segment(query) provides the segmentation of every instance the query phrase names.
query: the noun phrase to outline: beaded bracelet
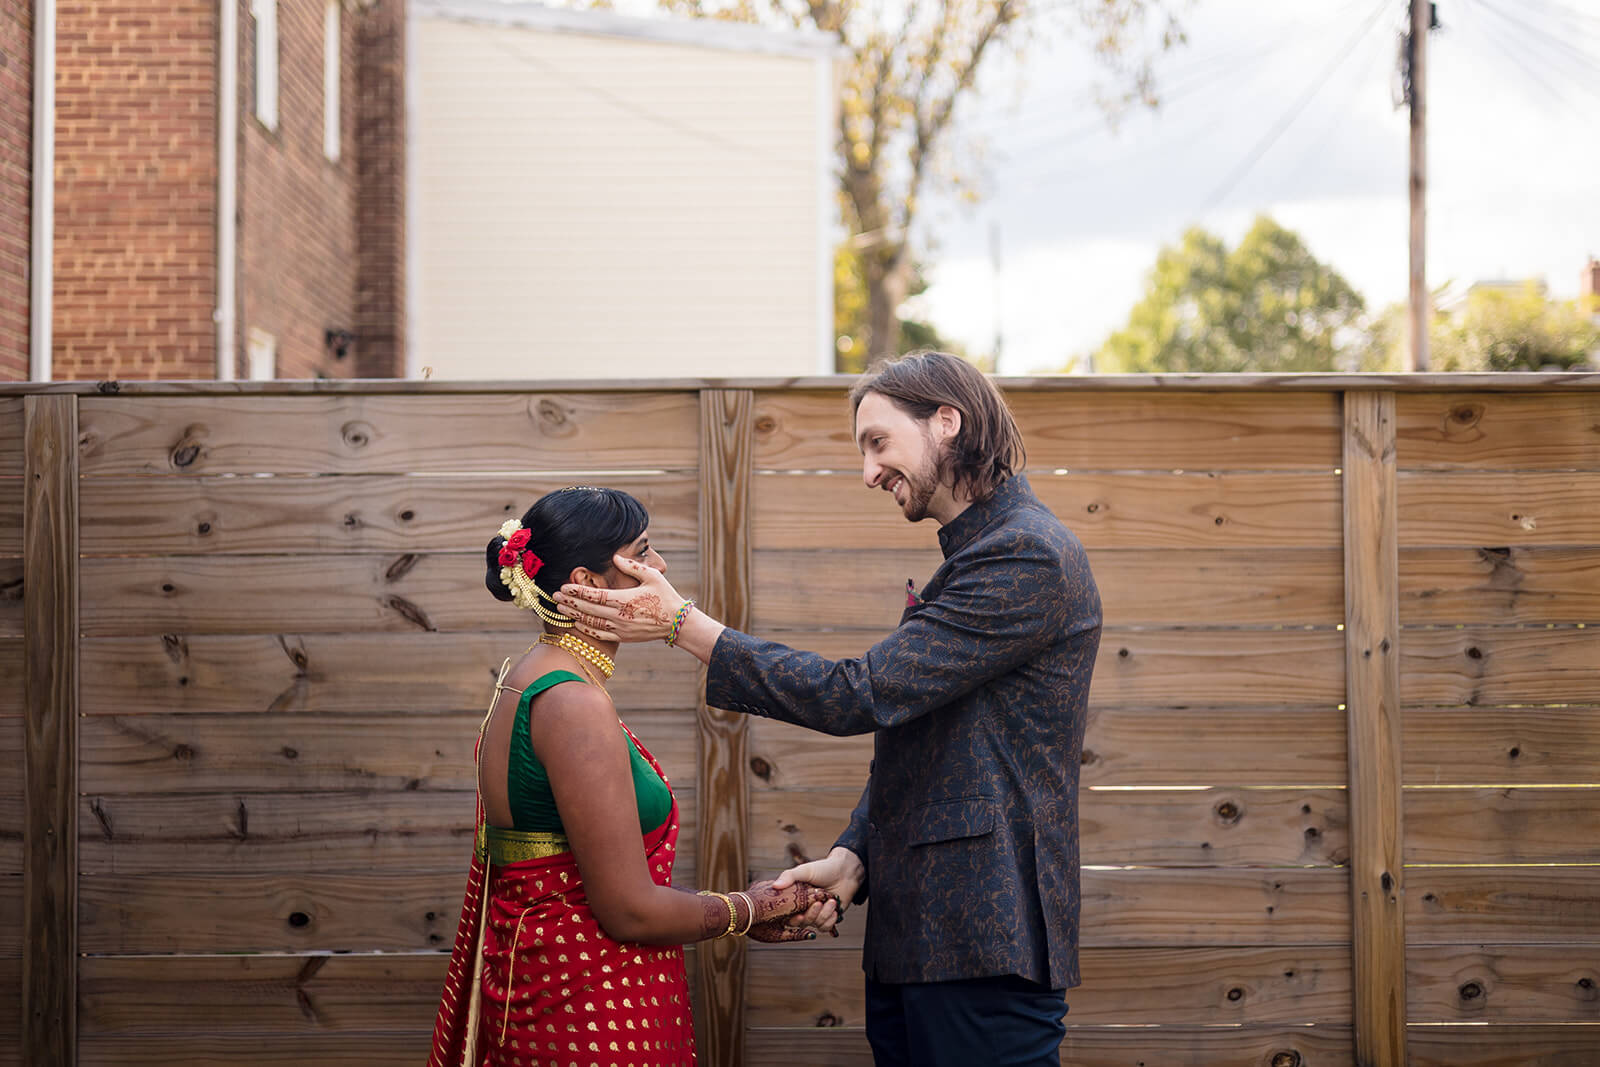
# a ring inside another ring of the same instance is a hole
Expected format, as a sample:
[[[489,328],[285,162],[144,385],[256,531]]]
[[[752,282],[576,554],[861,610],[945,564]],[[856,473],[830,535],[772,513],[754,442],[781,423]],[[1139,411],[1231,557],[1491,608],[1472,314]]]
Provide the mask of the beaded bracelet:
[[[675,647],[681,628],[695,604],[692,599],[686,599],[675,614],[668,632],[665,638],[665,642],[668,647]]]

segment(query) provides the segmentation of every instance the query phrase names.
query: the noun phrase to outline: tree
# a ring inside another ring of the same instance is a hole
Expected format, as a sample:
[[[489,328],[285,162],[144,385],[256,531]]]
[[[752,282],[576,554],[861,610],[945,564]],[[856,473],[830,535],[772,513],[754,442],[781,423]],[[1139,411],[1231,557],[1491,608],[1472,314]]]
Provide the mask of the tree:
[[[1530,371],[1584,367],[1600,349],[1600,329],[1591,312],[1576,301],[1554,301],[1547,299],[1541,287],[1531,281],[1515,289],[1476,286],[1469,290],[1461,306],[1450,312],[1436,314],[1430,325],[1431,366],[1439,371]]]
[[[834,335],[836,339],[835,369],[847,373],[860,373],[870,362],[867,319],[868,297],[862,258],[848,241],[836,249],[834,264],[835,301],[834,306]],[[910,351],[934,349],[966,357],[963,345],[941,335],[933,324],[897,316],[898,343],[894,354],[903,354]],[[927,285],[919,265],[914,264],[908,296],[915,296],[925,290]]]
[[[1332,268],[1316,259],[1296,234],[1261,215],[1235,249],[1229,251],[1222,240],[1199,227],[1188,230],[1178,245],[1161,249],[1145,295],[1131,311],[1127,324],[1104,343],[1095,361],[1098,369],[1126,372],[1329,371],[1365,348],[1364,301],[1360,294]]]
[[[1185,0],[1062,0],[1047,9],[1043,0],[906,0],[890,5],[852,0],[658,0],[665,9],[694,16],[818,30],[838,38],[845,53],[839,117],[838,144],[845,223],[860,259],[866,294],[866,343],[871,357],[895,353],[899,347],[898,307],[910,292],[913,279],[912,235],[920,200],[936,176],[950,182],[958,176],[948,147],[960,102],[975,90],[981,70],[1050,12],[1066,16],[1087,33],[1092,54],[1110,74],[1117,90],[1111,107],[1135,101],[1154,104],[1151,64],[1156,54],[1183,41],[1172,10]]]
[[[1430,365],[1435,371],[1530,371],[1580,368],[1600,364],[1600,303],[1595,300],[1550,301],[1536,282],[1517,286],[1472,286],[1460,299],[1451,299],[1448,284],[1434,292],[1434,312],[1429,325]],[[1398,303],[1387,308],[1372,322],[1372,346],[1359,364],[1361,370],[1397,372],[1404,368],[1406,306]]]

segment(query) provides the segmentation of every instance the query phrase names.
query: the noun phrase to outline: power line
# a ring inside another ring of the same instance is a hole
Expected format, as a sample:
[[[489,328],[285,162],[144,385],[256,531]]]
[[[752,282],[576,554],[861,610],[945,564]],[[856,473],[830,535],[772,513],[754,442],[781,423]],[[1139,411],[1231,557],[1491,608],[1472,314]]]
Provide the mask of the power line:
[[[1544,66],[1586,91],[1600,93],[1585,76],[1600,68],[1600,60],[1575,47],[1571,42],[1506,11],[1488,0],[1475,0],[1475,5],[1488,11],[1513,28],[1513,34],[1519,35],[1519,43],[1543,62]],[[1562,65],[1561,60],[1577,64],[1577,69]]]
[[[1217,188],[1201,208],[1202,215],[1216,207],[1236,186],[1295,120],[1352,52],[1381,16],[1388,4],[1388,0],[1381,0],[1368,17],[1330,63],[1260,142],[1252,150],[1242,162]]]
[[[1503,34],[1485,26],[1477,26],[1475,21],[1468,23],[1478,30],[1482,37],[1526,76],[1529,80],[1538,85],[1549,98],[1567,107],[1573,107],[1573,102],[1538,69],[1537,57],[1532,65],[1524,55],[1511,48],[1513,38],[1508,34]],[[1519,39],[1518,47],[1526,47]]]

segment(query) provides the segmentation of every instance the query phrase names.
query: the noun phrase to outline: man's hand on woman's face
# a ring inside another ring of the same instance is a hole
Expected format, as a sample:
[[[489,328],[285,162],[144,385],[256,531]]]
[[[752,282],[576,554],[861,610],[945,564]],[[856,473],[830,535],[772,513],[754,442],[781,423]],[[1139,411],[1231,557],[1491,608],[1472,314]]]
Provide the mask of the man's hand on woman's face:
[[[663,639],[669,633],[674,616],[684,601],[661,572],[634,559],[619,554],[614,557],[614,564],[623,574],[638,581],[637,587],[626,589],[608,589],[572,584],[563,585],[555,596],[564,612],[576,620],[576,630],[601,641],[629,643]]]

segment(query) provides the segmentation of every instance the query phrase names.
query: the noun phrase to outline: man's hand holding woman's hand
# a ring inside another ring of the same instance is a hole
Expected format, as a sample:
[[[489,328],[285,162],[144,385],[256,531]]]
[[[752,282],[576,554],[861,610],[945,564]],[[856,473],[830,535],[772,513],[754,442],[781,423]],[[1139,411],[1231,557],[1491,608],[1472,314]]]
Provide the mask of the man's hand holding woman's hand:
[[[753,882],[745,893],[755,907],[748,933],[750,939],[770,943],[815,939],[816,931],[805,926],[791,924],[792,917],[823,907],[831,898],[823,889],[803,883],[794,883],[780,888],[771,880]]]
[[[772,884],[780,888],[809,885],[826,893],[822,899],[787,921],[792,928],[813,929],[838,937],[837,926],[861,887],[866,872],[858,856],[850,850],[840,846],[834,848],[826,858],[801,864],[782,873]]]

